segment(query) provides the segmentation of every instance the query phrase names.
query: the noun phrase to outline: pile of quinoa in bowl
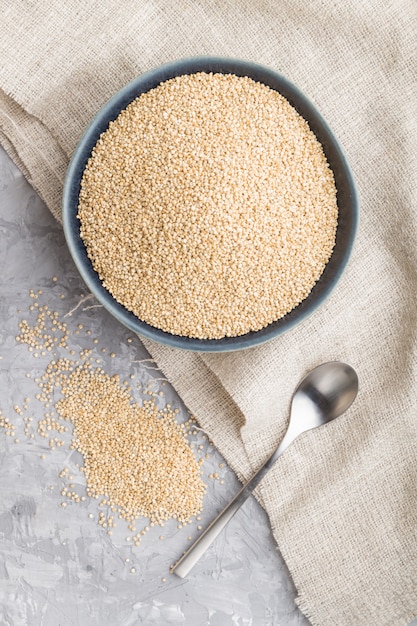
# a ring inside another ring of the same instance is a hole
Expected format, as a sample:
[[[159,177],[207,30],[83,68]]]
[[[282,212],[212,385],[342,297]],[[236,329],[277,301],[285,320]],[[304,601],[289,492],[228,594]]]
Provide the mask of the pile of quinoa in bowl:
[[[279,74],[247,62],[199,57],[168,64],[139,77],[108,102],[89,127],[79,145],[68,170],[63,206],[64,228],[72,255],[92,292],[122,322],[136,332],[169,345],[197,350],[233,350],[258,344],[284,331],[308,315],[325,299],[345,267],[356,231],[357,199],[350,171],[338,144],[327,125],[303,95]]]

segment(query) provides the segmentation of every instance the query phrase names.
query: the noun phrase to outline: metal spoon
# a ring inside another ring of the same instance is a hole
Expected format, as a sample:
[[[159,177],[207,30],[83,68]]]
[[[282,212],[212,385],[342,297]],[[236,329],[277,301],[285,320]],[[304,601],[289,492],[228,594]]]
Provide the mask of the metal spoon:
[[[328,423],[346,411],[355,399],[358,391],[358,378],[354,369],[349,365],[336,361],[322,364],[311,371],[299,384],[292,398],[290,420],[285,436],[276,450],[254,476],[237,494],[233,499],[175,565],[172,570],[176,575],[182,578],[186,577],[192,568],[218,535],[249,496],[276,461],[297,436],[306,431]]]

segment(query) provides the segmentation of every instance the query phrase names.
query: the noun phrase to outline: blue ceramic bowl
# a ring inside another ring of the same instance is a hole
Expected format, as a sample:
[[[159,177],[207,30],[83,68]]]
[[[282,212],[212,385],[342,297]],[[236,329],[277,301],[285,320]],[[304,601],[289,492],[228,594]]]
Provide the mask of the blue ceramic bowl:
[[[160,343],[174,347],[203,352],[224,352],[252,347],[272,339],[303,320],[320,306],[339,280],[348,260],[356,232],[358,217],[358,200],[352,175],[340,146],[327,124],[309,100],[291,83],[283,76],[272,70],[253,63],[234,59],[211,57],[195,57],[169,63],[143,74],[125,86],[106,103],[92,121],[78,144],[68,168],[63,195],[63,220],[65,236],[72,256],[80,273],[89,289],[110,313],[123,324],[136,333]],[[281,319],[256,332],[250,332],[242,336],[210,340],[204,340],[172,335],[143,322],[117,302],[103,286],[88,257],[80,233],[80,226],[77,213],[81,179],[89,157],[100,135],[128,104],[141,94],[155,87],[162,82],[179,75],[196,73],[200,71],[227,73],[248,77],[265,84],[281,93],[307,122],[322,145],[335,179],[339,217],[334,251],[322,275],[306,299]]]

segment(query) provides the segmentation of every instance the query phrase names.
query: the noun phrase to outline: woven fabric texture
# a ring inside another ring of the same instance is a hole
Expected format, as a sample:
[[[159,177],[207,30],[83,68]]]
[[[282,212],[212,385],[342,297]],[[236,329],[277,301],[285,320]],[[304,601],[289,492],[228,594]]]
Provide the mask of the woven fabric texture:
[[[59,220],[63,181],[68,161],[85,128],[102,104],[127,82],[147,69],[180,57],[208,54],[249,59],[281,71],[312,99],[341,142],[354,173],[361,200],[360,226],[352,258],[342,279],[324,305],[300,325],[268,344],[246,351],[224,355],[187,353],[146,342],[147,348],[240,478],[248,478],[281,440],[288,420],[291,393],[304,373],[319,363],[338,358],[356,367],[360,380],[359,398],[345,416],[319,430],[306,433],[284,454],[260,487],[258,495],[269,514],[274,534],[296,585],[300,608],[316,626],[399,626],[417,616],[417,420],[415,407],[417,394],[417,5],[415,1],[306,0],[111,0],[30,2],[1,0],[0,33],[0,141]]]

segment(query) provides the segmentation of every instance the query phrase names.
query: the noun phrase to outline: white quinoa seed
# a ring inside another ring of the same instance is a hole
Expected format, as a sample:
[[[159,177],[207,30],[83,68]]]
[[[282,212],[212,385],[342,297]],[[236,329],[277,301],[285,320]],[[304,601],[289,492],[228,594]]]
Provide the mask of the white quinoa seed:
[[[35,396],[47,409],[37,421],[36,434],[47,442],[51,451],[66,444],[56,434],[68,432],[68,421],[73,423],[73,438],[69,449],[80,452],[84,460],[82,467],[76,465],[86,478],[86,496],[101,500],[99,505],[108,507],[107,515],[100,511],[98,522],[110,536],[115,524],[111,511],[129,523],[129,528],[135,533],[134,520],[141,516],[149,518],[149,525],[145,526],[143,534],[156,524],[161,524],[172,517],[185,523],[201,511],[206,487],[202,480],[202,471],[184,432],[176,418],[178,410],[168,404],[160,409],[152,399],[140,405],[133,397],[127,381],[122,382],[118,374],[109,375],[101,368],[92,366],[92,349],[82,349],[77,360],[64,357],[55,357],[47,364],[43,373],[34,379],[40,390]],[[19,324],[20,334],[15,339],[29,348],[58,341],[55,335],[58,329],[66,340],[71,334],[66,324],[60,322],[58,314],[42,306],[32,323],[24,319]],[[72,502],[86,501],[86,497],[75,492],[76,481],[66,466],[59,473],[59,478],[69,481],[60,487],[61,496],[67,500],[60,503],[63,510]],[[0,427],[11,437],[15,438],[15,428],[8,417],[4,417],[0,409]],[[36,437],[30,430],[34,418],[23,415],[24,435],[30,438]],[[13,407],[15,413],[24,414],[16,403]],[[39,297],[31,289],[30,297]],[[140,540],[138,536],[134,545],[139,545]],[[30,398],[25,398],[25,403],[29,403]],[[65,343],[67,351],[72,352]]]
[[[322,147],[306,122],[279,93],[246,77],[218,74],[197,73],[171,79],[137,98],[119,116],[97,142],[83,175],[78,214],[81,224],[81,235],[94,266],[106,289],[139,319],[173,334],[199,338],[220,338],[255,331],[282,317],[305,299],[323,272],[334,247],[338,212],[333,174],[327,163]]]
[[[90,364],[84,363],[75,368],[61,384],[62,397],[55,405],[60,419],[71,420],[74,425],[73,445],[83,456],[88,496],[106,495],[101,505],[115,505],[126,520],[132,521],[140,515],[149,518],[152,525],[174,517],[184,522],[201,512],[203,497],[206,489],[201,477],[201,469],[184,434],[175,419],[175,414],[169,407],[162,411],[150,400],[141,406],[134,402],[128,389],[121,385],[118,377],[108,375],[101,369],[93,369]],[[55,366],[58,377],[62,376],[59,360]],[[108,525],[101,512],[102,526]]]

